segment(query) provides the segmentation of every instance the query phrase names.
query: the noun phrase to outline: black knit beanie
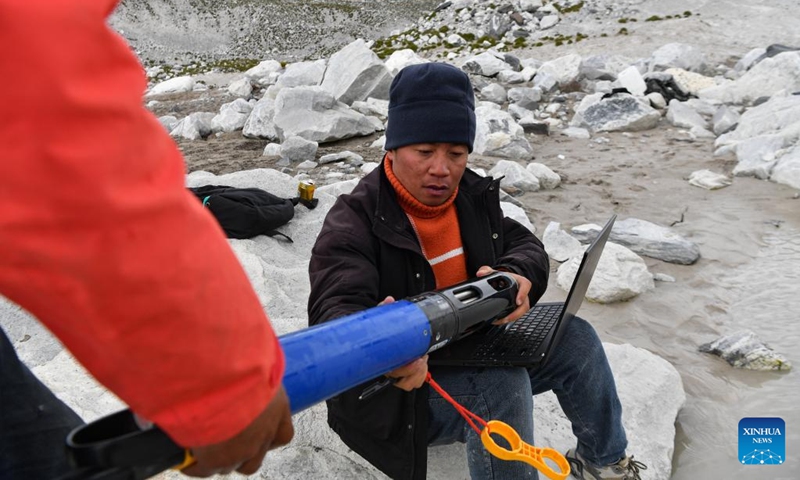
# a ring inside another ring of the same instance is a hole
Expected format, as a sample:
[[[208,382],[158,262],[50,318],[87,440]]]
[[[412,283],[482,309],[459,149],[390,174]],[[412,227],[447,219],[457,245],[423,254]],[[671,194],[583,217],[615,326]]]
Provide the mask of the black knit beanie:
[[[469,78],[466,73],[452,65],[434,62],[407,66],[400,71],[394,78],[390,88],[388,120],[384,150],[389,151],[403,146],[420,143],[449,143],[467,145],[471,154],[476,132],[476,120],[474,110],[474,96]]]

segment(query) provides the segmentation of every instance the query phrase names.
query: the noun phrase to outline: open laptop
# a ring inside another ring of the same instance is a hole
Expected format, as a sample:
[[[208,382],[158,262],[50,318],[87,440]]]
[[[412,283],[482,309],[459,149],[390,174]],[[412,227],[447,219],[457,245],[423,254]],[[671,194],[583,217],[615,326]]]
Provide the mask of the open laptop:
[[[565,332],[567,326],[580,308],[617,215],[613,215],[585,252],[565,302],[535,304],[525,315],[514,322],[499,326],[489,325],[464,338],[430,354],[429,365],[454,366],[514,366],[533,367],[544,363]]]

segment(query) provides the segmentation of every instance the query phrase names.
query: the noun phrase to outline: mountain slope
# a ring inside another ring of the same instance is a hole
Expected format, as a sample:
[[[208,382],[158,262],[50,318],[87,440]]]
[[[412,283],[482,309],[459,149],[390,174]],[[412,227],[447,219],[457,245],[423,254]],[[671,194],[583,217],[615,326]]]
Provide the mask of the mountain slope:
[[[234,0],[219,1],[204,0],[124,0],[118,7],[109,23],[128,40],[144,62],[185,62],[197,59],[209,61],[236,58],[273,58],[290,61],[327,56],[356,38],[374,39],[409,25],[434,8],[438,2],[429,0],[404,1],[386,0],[380,2],[362,1]]]

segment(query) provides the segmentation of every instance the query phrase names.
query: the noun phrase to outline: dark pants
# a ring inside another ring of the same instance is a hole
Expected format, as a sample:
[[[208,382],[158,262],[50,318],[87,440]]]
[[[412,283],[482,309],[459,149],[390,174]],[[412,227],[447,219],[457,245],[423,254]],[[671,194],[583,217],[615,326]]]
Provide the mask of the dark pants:
[[[43,385],[19,359],[11,343],[1,328],[0,331],[0,479],[7,480],[23,479],[27,480],[44,479],[51,480],[70,470],[66,457],[65,440],[68,433],[83,422],[79,416]]]

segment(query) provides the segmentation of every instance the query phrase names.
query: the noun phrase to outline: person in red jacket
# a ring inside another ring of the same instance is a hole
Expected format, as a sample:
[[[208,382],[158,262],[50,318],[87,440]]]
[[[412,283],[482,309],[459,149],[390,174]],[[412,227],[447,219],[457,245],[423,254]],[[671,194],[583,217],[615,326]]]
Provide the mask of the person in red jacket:
[[[183,472],[196,477],[235,470],[246,474],[256,472],[268,450],[289,442],[293,434],[288,400],[281,384],[285,364],[280,346],[258,299],[219,226],[185,188],[185,164],[178,149],[154,116],[141,105],[146,83],[145,72],[125,41],[105,24],[117,0],[0,0],[0,195],[0,293],[38,318],[92,374],[141,416],[160,426],[177,444],[191,449],[197,461]],[[66,467],[62,452],[65,434],[81,420],[47,390],[16,357],[12,342],[0,334],[0,478],[53,478]]]

